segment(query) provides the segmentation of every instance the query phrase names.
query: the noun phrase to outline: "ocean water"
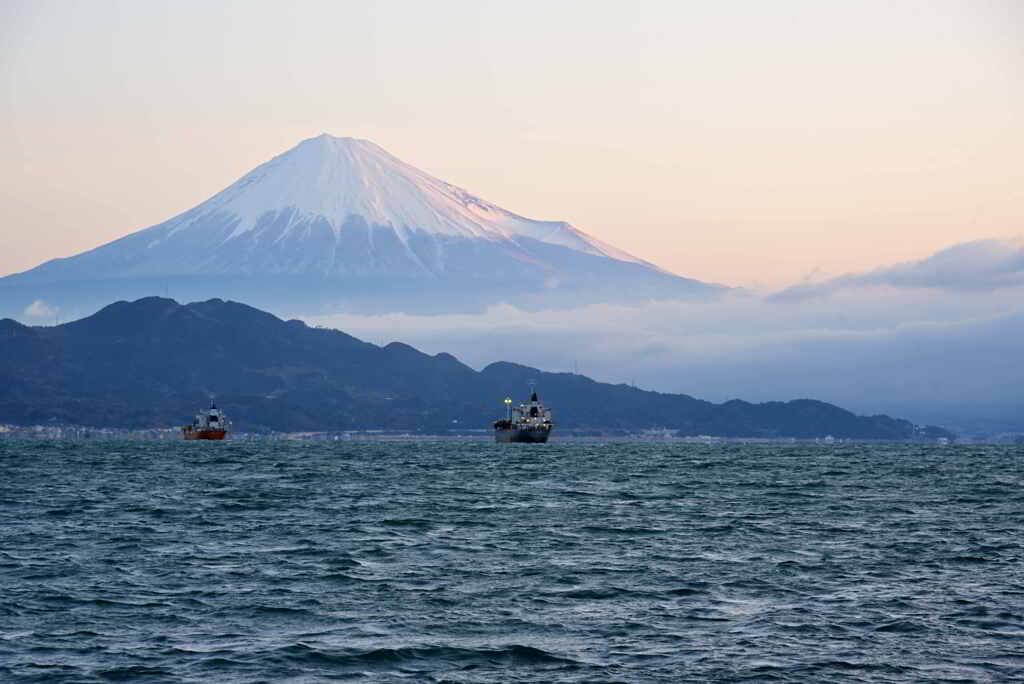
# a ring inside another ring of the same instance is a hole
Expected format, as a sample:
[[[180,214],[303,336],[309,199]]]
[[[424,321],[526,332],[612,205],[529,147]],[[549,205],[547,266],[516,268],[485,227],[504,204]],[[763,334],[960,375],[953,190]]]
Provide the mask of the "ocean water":
[[[874,682],[998,682],[1024,679],[1024,451],[1020,447],[804,446],[578,444],[183,442],[0,442],[0,682],[636,682],[729,681]]]

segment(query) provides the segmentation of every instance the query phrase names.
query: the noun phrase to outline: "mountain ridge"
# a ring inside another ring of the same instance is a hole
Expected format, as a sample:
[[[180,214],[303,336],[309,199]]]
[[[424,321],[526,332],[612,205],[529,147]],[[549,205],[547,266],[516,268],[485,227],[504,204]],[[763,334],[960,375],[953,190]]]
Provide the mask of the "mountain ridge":
[[[502,397],[523,395],[529,379],[538,381],[544,398],[554,407],[560,429],[634,430],[663,427],[684,434],[735,437],[824,437],[899,440],[953,435],[935,427],[921,434],[910,422],[883,416],[859,416],[824,402],[806,399],[756,404],[735,400],[718,405],[683,394],[668,394],[603,383],[573,373],[550,373],[503,360],[476,371],[447,353],[429,355],[398,341],[379,347],[337,330],[310,327],[298,320],[286,321],[242,303],[214,299],[182,305],[171,299],[151,297],[131,302],[115,302],[90,317],[50,327],[29,327],[8,319],[0,320],[0,422],[23,424],[54,422],[132,428],[175,425],[188,418],[213,392],[243,430],[284,431],[386,428],[437,434],[456,426],[486,428],[502,409]]]

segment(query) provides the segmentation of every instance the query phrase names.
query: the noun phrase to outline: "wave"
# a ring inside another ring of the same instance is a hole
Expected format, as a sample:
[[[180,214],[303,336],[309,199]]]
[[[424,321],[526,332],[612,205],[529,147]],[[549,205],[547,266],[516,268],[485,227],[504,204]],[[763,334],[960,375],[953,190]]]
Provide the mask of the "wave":
[[[152,442],[20,444],[0,438],[0,681],[418,681],[530,682],[635,681],[1024,681],[1024,663],[1013,648],[1024,636],[1024,617],[1015,593],[1021,584],[1020,495],[1013,487],[1024,481],[1020,448],[865,446],[852,453],[804,446],[567,444],[528,453],[464,441],[417,443],[251,443],[192,445]]]
[[[581,661],[527,645],[513,644],[494,647],[472,648],[445,646],[416,646],[393,648],[380,648],[357,651],[339,651],[300,644],[296,644],[279,649],[274,653],[290,663],[323,664],[361,669],[399,669],[407,671],[422,667],[433,669],[439,665],[456,666],[462,668],[468,665],[484,665],[506,667],[547,665],[581,665]]]

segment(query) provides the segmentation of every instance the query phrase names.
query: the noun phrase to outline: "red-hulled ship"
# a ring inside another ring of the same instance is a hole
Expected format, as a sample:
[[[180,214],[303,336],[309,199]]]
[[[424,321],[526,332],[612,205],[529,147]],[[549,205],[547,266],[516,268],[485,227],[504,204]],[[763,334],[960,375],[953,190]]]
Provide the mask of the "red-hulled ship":
[[[224,440],[229,429],[229,422],[223,412],[215,406],[212,402],[210,408],[197,414],[194,419],[192,424],[183,427],[183,437],[187,440]]]

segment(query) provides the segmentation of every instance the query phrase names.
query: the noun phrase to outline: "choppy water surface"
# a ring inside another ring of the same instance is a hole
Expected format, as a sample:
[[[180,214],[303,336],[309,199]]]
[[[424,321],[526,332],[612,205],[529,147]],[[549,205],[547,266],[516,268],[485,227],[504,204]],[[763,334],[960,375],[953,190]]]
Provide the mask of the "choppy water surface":
[[[1004,681],[1024,678],[1024,449],[1008,447],[841,447],[427,443],[314,443],[0,442],[0,681],[92,682],[421,681],[474,682],[809,681]]]

